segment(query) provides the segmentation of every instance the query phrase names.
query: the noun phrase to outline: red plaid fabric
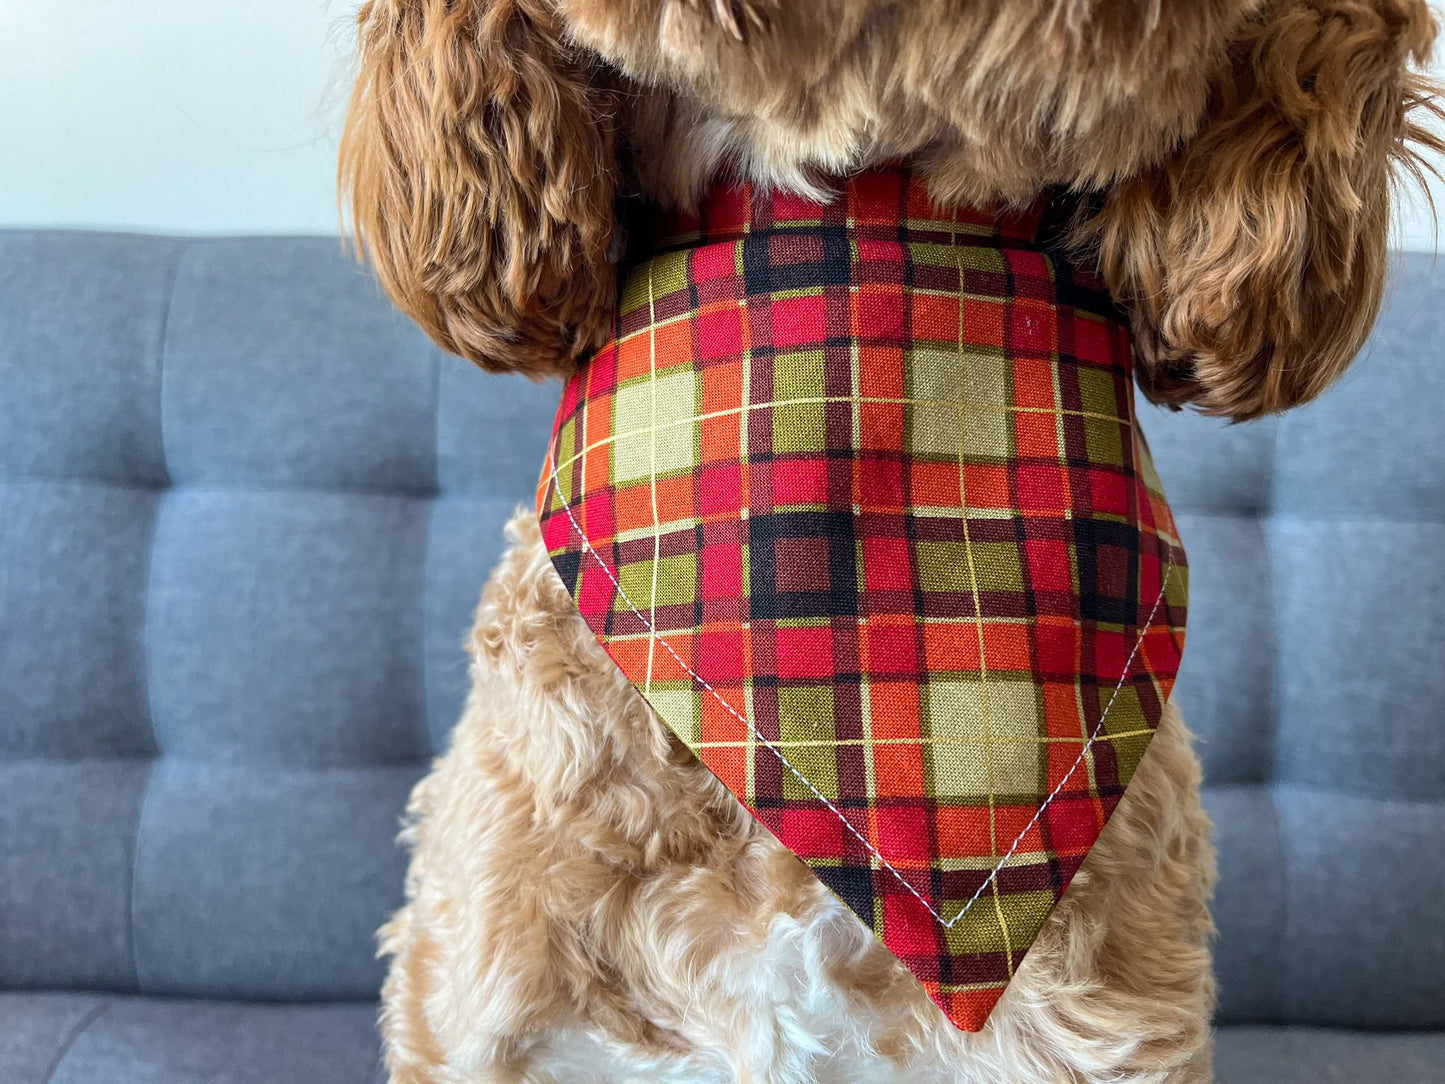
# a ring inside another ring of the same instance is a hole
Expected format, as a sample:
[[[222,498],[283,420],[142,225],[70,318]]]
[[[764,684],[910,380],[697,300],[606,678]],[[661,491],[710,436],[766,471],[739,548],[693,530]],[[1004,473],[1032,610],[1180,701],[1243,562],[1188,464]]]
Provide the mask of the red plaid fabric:
[[[957,1026],[978,1031],[1114,809],[1146,750],[1181,661],[1186,603],[1185,559],[1135,419],[1128,330],[1098,283],[1040,239],[1043,204],[1021,215],[938,208],[903,169],[858,175],[829,204],[723,186],[625,275],[615,337],[566,384],[539,493],[539,515],[554,564],[601,643],[676,735],[902,959]]]

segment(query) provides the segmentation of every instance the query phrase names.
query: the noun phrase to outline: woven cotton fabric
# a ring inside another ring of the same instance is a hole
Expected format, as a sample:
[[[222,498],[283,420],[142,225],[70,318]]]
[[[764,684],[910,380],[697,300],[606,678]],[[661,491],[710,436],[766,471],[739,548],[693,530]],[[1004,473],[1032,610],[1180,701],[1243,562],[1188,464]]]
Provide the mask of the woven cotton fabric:
[[[555,567],[606,650],[678,737],[900,958],[959,1028],[979,1030],[1122,796],[1157,726],[1182,656],[1186,598],[1185,557],[1135,420],[1129,332],[1098,282],[1039,240],[1044,204],[1015,215],[934,207],[920,182],[902,169],[860,174],[827,204],[727,185],[712,192],[699,218],[678,222],[624,277],[615,337],[567,382],[539,491],[539,515]]]

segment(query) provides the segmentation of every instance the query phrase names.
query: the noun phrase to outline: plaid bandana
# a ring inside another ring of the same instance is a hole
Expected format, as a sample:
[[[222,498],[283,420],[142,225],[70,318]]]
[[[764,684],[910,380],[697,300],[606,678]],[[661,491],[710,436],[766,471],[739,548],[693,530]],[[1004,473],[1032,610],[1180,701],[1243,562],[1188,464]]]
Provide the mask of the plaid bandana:
[[[566,384],[539,493],[539,514],[553,563],[600,642],[669,728],[901,959],[959,1028],[979,1030],[1116,806],[1146,750],[1179,667],[1185,625],[1186,562],[1134,414],[1129,333],[1099,283],[1040,240],[1044,202],[1021,215],[945,209],[931,204],[919,180],[896,168],[856,176],[831,204],[722,186],[625,275],[615,337]]]

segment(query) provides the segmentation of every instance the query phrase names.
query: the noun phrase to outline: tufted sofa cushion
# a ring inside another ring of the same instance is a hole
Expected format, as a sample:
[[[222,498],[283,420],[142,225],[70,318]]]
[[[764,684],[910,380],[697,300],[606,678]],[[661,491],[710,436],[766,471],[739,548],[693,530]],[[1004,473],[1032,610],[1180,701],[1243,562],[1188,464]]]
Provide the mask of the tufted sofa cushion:
[[[63,233],[7,233],[0,242],[0,716],[0,985],[266,999],[373,998],[380,979],[372,933],[399,896],[404,859],[392,843],[407,791],[455,721],[466,684],[461,642],[478,590],[501,547],[501,521],[536,480],[538,429],[553,393],[515,381],[489,382],[430,348],[332,241],[187,240]]]
[[[1191,635],[1176,695],[1200,740],[1221,862],[1215,917],[1220,933],[1217,961],[1224,1019],[1382,1027],[1445,1027],[1445,496],[1445,452],[1440,407],[1445,401],[1445,367],[1438,362],[1445,336],[1445,278],[1429,256],[1401,256],[1385,311],[1372,342],[1341,383],[1319,402],[1278,419],[1232,427],[1195,415],[1153,415],[1145,421],[1191,557]]]
[[[198,240],[58,232],[0,231],[0,992],[0,1081],[359,1082],[375,1071],[373,931],[399,900],[404,858],[392,842],[406,794],[457,718],[467,679],[461,641],[511,508],[530,497],[556,390],[482,375],[429,347],[331,240]],[[1326,401],[1281,421],[1225,429],[1206,419],[1151,412],[1145,421],[1190,548],[1194,579],[1191,641],[1178,694],[1201,740],[1224,869],[1217,904],[1223,1021],[1428,1029],[1445,1026],[1445,630],[1445,447],[1439,436],[1444,284],[1426,258],[1407,258],[1370,354]],[[1269,1026],[1221,1031],[1221,1081],[1426,1080],[1445,1056],[1441,1035],[1298,1031]]]

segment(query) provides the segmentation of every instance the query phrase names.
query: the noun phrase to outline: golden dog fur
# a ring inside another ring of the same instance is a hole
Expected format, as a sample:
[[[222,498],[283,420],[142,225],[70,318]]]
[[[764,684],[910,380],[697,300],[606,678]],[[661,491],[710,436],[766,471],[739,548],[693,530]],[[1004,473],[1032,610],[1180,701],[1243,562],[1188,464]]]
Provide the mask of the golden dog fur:
[[[1441,145],[1416,119],[1437,109],[1421,74],[1436,28],[1423,0],[368,0],[360,15],[360,69],[343,146],[342,177],[361,237],[388,292],[444,347],[490,369],[561,375],[609,332],[615,295],[618,200],[633,196],[687,206],[720,171],[803,193],[825,191],[830,178],[889,159],[908,159],[942,202],[1022,204],[1052,186],[1081,196],[1071,236],[1133,318],[1141,386],[1153,399],[1243,419],[1312,399],[1345,369],[1373,324],[1384,285],[1392,179],[1419,169],[1415,148]],[[1213,858],[1189,736],[1172,704],[1127,796],[981,1034],[956,1032],[894,958],[673,739],[596,643],[549,564],[532,515],[512,523],[513,547],[485,591],[472,638],[474,689],[450,749],[412,797],[408,902],[382,933],[392,959],[382,1014],[388,1067],[396,1084],[637,1080],[716,1081],[1186,1082],[1210,1080],[1208,913]]]

